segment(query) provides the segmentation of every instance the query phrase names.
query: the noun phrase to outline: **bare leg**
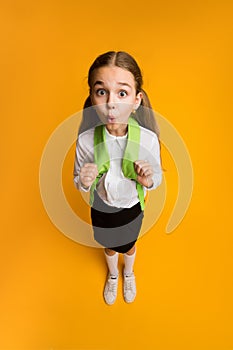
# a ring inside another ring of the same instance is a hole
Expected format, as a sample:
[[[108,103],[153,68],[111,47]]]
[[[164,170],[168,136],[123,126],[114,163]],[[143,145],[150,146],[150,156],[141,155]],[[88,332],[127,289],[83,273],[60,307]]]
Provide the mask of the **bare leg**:
[[[126,254],[129,255],[133,255],[136,249],[134,244],[134,246],[128,251],[127,252]]]
[[[108,248],[105,248],[105,251],[107,255],[112,256],[116,253],[115,251]]]

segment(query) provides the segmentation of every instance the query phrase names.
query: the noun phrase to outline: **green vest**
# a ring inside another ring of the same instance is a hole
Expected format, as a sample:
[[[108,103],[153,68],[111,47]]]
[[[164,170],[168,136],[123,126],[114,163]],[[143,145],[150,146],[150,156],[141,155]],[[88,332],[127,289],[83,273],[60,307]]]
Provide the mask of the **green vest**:
[[[134,118],[130,117],[128,123],[128,137],[123,159],[122,162],[122,171],[125,177],[131,179],[135,181],[141,208],[143,211],[145,206],[143,186],[137,182],[137,175],[134,168],[134,161],[138,160],[140,145],[140,128],[138,123]],[[97,164],[98,170],[98,175],[92,185],[90,191],[90,205],[93,206],[94,196],[94,191],[98,182],[102,175],[108,171],[110,167],[110,159],[106,144],[105,125],[100,125],[95,128],[94,135],[94,163]]]

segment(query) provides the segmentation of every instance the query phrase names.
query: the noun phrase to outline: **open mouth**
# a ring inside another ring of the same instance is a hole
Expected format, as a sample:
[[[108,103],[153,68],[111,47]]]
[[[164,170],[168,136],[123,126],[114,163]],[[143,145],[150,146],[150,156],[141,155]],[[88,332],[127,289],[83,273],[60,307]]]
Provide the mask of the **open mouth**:
[[[112,117],[108,117],[107,120],[107,122],[111,124],[112,123],[116,123],[116,118]]]
[[[117,121],[116,117],[115,117],[112,115],[108,115],[107,118],[107,123],[111,123],[109,124],[113,123],[116,123]]]

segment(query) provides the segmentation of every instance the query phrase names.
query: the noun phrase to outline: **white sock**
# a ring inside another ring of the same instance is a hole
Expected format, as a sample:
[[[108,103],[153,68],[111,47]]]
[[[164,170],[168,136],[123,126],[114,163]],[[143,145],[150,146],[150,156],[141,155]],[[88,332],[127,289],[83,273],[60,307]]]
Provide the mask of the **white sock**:
[[[117,277],[118,275],[118,259],[119,253],[117,252],[113,255],[111,256],[109,255],[104,251],[106,259],[110,274]]]
[[[124,253],[124,264],[125,262],[124,271],[124,275],[128,275],[132,273],[133,271],[133,267],[136,255],[136,246],[135,248],[135,252],[131,255],[126,254],[128,253]]]

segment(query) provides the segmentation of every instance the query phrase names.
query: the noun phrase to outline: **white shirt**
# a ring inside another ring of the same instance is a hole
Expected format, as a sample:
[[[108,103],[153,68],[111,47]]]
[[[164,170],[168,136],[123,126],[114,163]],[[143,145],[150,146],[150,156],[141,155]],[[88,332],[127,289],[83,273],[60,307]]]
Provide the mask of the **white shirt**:
[[[96,189],[99,196],[105,203],[111,206],[129,208],[139,202],[138,193],[136,187],[136,182],[125,177],[122,171],[122,161],[127,142],[127,134],[123,136],[115,136],[109,133],[105,127],[106,137],[106,144],[110,159],[110,167],[107,173],[103,174],[98,183]],[[147,160],[152,166],[154,174],[153,175],[153,185],[148,190],[152,190],[159,186],[162,180],[162,174],[160,160],[160,149],[157,135],[153,132],[145,128],[140,126],[141,131],[140,136],[139,160]],[[76,146],[76,152],[74,168],[74,183],[77,189],[89,192],[90,188],[84,189],[81,185],[79,178],[80,168],[86,163],[94,163],[94,128],[92,128],[79,135]],[[144,187],[144,195],[146,193],[147,188]]]

